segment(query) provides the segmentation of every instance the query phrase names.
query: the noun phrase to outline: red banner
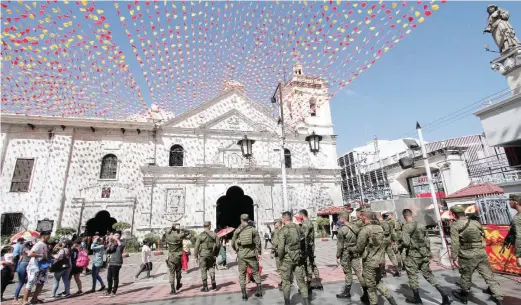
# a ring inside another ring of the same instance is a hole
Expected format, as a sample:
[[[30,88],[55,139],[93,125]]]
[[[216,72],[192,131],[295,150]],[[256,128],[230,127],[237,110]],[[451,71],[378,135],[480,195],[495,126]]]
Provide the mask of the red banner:
[[[502,254],[499,253],[503,245],[503,242],[509,230],[510,226],[492,225],[484,225],[486,246],[485,248],[493,271],[498,272],[519,275],[521,274],[521,268],[517,266],[513,247],[504,250]]]

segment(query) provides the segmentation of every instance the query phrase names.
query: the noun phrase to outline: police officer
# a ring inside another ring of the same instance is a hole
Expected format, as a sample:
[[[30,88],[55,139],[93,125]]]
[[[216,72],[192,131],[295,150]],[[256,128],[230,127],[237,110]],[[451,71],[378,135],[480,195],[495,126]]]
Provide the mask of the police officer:
[[[181,280],[181,265],[182,245],[183,239],[189,238],[190,232],[180,228],[180,223],[174,223],[171,229],[166,235],[166,242],[168,246],[169,252],[168,257],[166,261],[169,269],[170,275],[170,280],[171,290],[170,294],[174,294],[182,287]],[[177,283],[174,281],[177,280]]]
[[[367,292],[370,305],[377,305],[377,290],[388,300],[391,305],[397,305],[396,301],[382,281],[382,274],[380,269],[380,265],[384,258],[384,232],[374,214],[370,209],[365,208],[361,210],[361,219],[364,224],[358,235],[356,245],[348,250],[357,253],[362,256],[362,262],[363,270],[362,274],[367,286]]]
[[[257,285],[257,290],[254,296],[262,297],[261,279],[259,273],[259,261],[261,258],[261,241],[258,232],[253,226],[248,223],[249,218],[248,214],[241,214],[241,224],[234,232],[232,240],[232,248],[236,251],[238,258],[239,277],[243,300],[247,300],[248,298],[246,291],[246,275],[248,266],[251,268],[253,277]]]
[[[393,231],[392,240],[393,242],[391,247],[396,256],[398,264],[398,268],[405,271],[404,258],[403,254],[403,249],[400,248],[400,244],[402,243],[402,224],[398,220],[394,219],[394,214],[389,212],[384,214],[383,213],[384,220],[386,220],[392,225]]]
[[[378,218],[380,224],[384,232],[384,251],[392,262],[394,269],[393,276],[397,277],[401,276],[398,270],[398,263],[394,252],[392,249],[392,241],[393,229],[390,223],[384,220],[382,214],[378,214],[377,218]],[[386,277],[385,262],[385,253],[384,255],[384,259],[380,265],[381,273],[382,271],[382,276]]]
[[[293,280],[293,275],[295,274],[297,281],[297,285],[300,291],[303,301],[302,305],[308,305],[311,296],[308,292],[305,276],[306,276],[306,263],[307,255],[305,247],[305,241],[300,227],[292,222],[292,214],[289,212],[283,212],[283,220],[284,226],[280,229],[278,241],[279,243],[277,249],[279,258],[281,262],[280,269],[282,280],[282,287],[285,305],[290,305],[290,293]]]
[[[307,254],[306,269],[306,274],[308,289],[314,288],[322,290],[323,288],[321,281],[320,274],[315,262],[315,235],[314,226],[312,222],[308,219],[308,213],[306,209],[299,210],[299,216],[303,218],[301,229],[304,236],[306,247]],[[313,274],[318,283],[315,286],[311,287],[311,281]]]
[[[200,268],[202,281],[203,285],[201,292],[208,292],[207,273],[209,270],[212,288],[212,289],[216,289],[215,273],[215,269],[216,257],[219,253],[220,247],[220,240],[216,233],[211,230],[211,222],[205,220],[204,225],[204,231],[198,235],[195,245],[194,254],[198,263]]]
[[[278,256],[278,239],[280,231],[282,227],[282,220],[280,219],[275,219],[274,225],[274,229],[272,232],[272,246],[273,244],[272,252],[272,256],[275,258],[276,266],[277,271],[281,278],[281,282],[279,282],[278,286],[280,290],[282,287],[282,276],[280,272],[280,260]]]
[[[512,194],[509,196],[510,202],[510,207],[516,210],[517,214],[513,218],[511,231],[512,231],[515,237],[514,242],[514,254],[517,259],[517,265],[521,268],[521,194]]]
[[[461,290],[452,292],[453,296],[463,304],[467,304],[468,300],[468,295],[472,281],[472,275],[477,270],[488,285],[497,304],[502,304],[503,297],[499,289],[499,284],[495,279],[491,269],[487,254],[484,249],[485,245],[483,240],[484,236],[484,232],[481,225],[478,221],[467,219],[464,207],[459,205],[451,207],[451,210],[456,219],[450,226],[451,238],[451,258],[455,266],[459,268],[461,278],[460,282]]]
[[[410,286],[413,291],[413,298],[406,297],[406,303],[419,304],[423,304],[419,294],[418,272],[420,271],[425,279],[439,291],[442,297],[442,305],[449,305],[452,301],[443,291],[434,276],[429,266],[431,256],[430,245],[430,241],[424,226],[413,220],[412,210],[408,209],[404,209],[402,213],[406,223],[403,227],[402,239],[403,241],[402,245],[406,250],[406,257],[405,264]]]
[[[341,265],[345,276],[345,287],[343,292],[336,295],[337,298],[346,299],[351,297],[350,293],[353,279],[352,271],[354,270],[364,291],[362,298],[367,303],[367,288],[362,275],[362,262],[358,253],[349,251],[350,248],[356,245],[357,240],[357,236],[360,230],[358,226],[353,223],[348,223],[349,214],[344,211],[339,214],[339,220],[342,224],[338,233],[336,258],[337,260],[337,265]]]

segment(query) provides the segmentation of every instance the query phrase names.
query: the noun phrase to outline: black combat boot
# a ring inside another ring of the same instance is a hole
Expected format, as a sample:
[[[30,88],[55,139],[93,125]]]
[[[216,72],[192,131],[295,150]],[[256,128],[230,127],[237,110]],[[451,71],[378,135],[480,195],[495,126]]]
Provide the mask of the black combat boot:
[[[503,305],[503,304],[502,300],[497,300],[499,299],[494,298],[494,300],[496,304],[497,305]]]
[[[290,298],[286,297],[284,297],[284,305],[291,305]]]
[[[393,305],[397,305],[396,301],[395,301],[394,297],[390,296],[392,297],[390,297],[387,299],[390,304]]]
[[[203,286],[200,291],[203,292],[207,292],[209,291],[207,283],[207,280],[203,280]]]
[[[361,302],[365,304],[369,304],[368,291],[367,287],[362,287],[363,289],[363,294],[360,299]]]
[[[281,292],[282,290],[282,283],[279,283],[278,286],[278,288]]]
[[[394,266],[393,269],[394,269],[393,276],[396,277],[400,277],[401,275],[399,270],[398,267]]]
[[[255,294],[256,297],[262,297],[263,295],[262,291],[262,287],[261,284],[257,284],[257,290]]]
[[[443,291],[439,285],[436,285],[435,287],[438,291],[442,297],[442,304],[440,305],[450,305],[452,301],[452,299]]]
[[[459,291],[452,291],[452,293],[455,299],[459,301],[460,303],[467,304],[468,302],[468,292],[461,290]]]
[[[241,287],[242,296],[242,300],[248,300],[248,298],[247,294],[246,289],[245,287]]]
[[[423,304],[419,294],[419,290],[416,288],[417,289],[412,289],[413,293],[413,298],[407,297],[406,300],[407,303],[416,304]]]
[[[212,283],[211,286],[212,284],[212,289],[215,290],[217,289],[217,287],[215,279],[212,279]]]
[[[492,291],[491,291],[490,287],[486,287],[488,288],[481,291],[486,294],[493,295]]]
[[[351,285],[345,285],[344,289],[342,293],[336,295],[337,298],[344,299],[351,298],[350,289],[351,291]]]
[[[181,287],[183,286],[181,282],[181,279],[177,279],[177,283],[176,288],[177,291],[180,290]]]
[[[171,283],[170,285],[171,289],[170,293],[171,295],[176,294],[176,289],[175,284]]]

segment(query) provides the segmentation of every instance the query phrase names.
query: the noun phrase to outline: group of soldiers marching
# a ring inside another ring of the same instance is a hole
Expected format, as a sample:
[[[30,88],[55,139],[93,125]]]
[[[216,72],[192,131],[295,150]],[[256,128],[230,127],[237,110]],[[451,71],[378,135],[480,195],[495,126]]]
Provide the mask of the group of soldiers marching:
[[[425,226],[414,220],[412,211],[406,208],[401,212],[406,223],[400,224],[390,213],[379,215],[368,208],[357,209],[356,217],[351,217],[352,210],[347,209],[339,214],[340,229],[339,227],[336,256],[337,265],[342,267],[345,277],[345,288],[336,298],[350,299],[353,280],[353,270],[363,290],[360,300],[365,304],[377,305],[377,290],[392,305],[398,304],[382,281],[382,277],[386,276],[385,263],[386,253],[393,264],[393,275],[399,277],[401,271],[405,271],[408,277],[412,295],[406,298],[406,303],[423,304],[419,293],[418,272],[440,293],[443,305],[450,305],[452,300],[444,291],[430,269],[431,252],[429,239]],[[315,263],[315,235],[313,223],[309,220],[307,210],[300,210],[301,223],[297,224],[293,222],[292,212],[284,212],[281,219],[276,219],[274,223],[272,255],[276,258],[276,267],[281,279],[279,288],[283,293],[285,305],[290,305],[290,292],[294,275],[304,305],[310,304],[313,289],[323,289],[318,269]],[[497,305],[501,305],[503,297],[492,272],[484,246],[484,230],[478,221],[468,219],[462,206],[456,205],[450,209],[456,220],[451,224],[451,259],[460,272],[460,290],[452,292],[453,297],[463,304],[467,304],[473,272],[478,271],[489,287],[484,291],[492,296]],[[240,284],[243,300],[247,300],[246,283],[247,267],[251,268],[253,278],[258,287],[255,294],[258,298],[263,295],[259,270],[259,261],[261,257],[261,240],[258,232],[250,222],[247,214],[242,214],[241,225],[234,231],[231,245],[237,254]],[[200,267],[203,286],[201,291],[208,292],[207,274],[209,271],[212,289],[216,289],[215,274],[214,268],[220,245],[219,237],[212,231],[210,222],[205,222],[203,232],[198,236],[194,251]],[[169,254],[167,261],[170,272],[171,293],[175,294],[181,287],[181,262],[182,240],[190,235],[188,231],[180,229],[179,224],[175,224],[167,235]],[[514,241],[517,264],[521,266],[521,195],[510,195],[510,206],[518,211],[513,221],[509,236]],[[316,283],[311,285],[314,276]]]

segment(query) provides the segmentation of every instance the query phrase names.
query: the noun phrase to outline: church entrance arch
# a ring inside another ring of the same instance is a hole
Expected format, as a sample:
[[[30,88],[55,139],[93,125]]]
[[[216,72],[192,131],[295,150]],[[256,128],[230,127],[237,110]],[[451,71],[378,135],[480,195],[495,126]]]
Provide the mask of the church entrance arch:
[[[216,211],[216,228],[219,230],[228,226],[229,227],[237,228],[240,224],[240,214],[248,214],[250,220],[254,220],[254,207],[252,198],[244,194],[244,192],[239,186],[232,186],[227,190],[226,195],[221,197],[217,200]]]
[[[85,232],[87,236],[95,236],[93,235],[105,236],[110,231],[112,231],[112,226],[118,221],[110,215],[110,214],[107,210],[102,210],[97,212],[95,216],[86,222],[86,227]]]

